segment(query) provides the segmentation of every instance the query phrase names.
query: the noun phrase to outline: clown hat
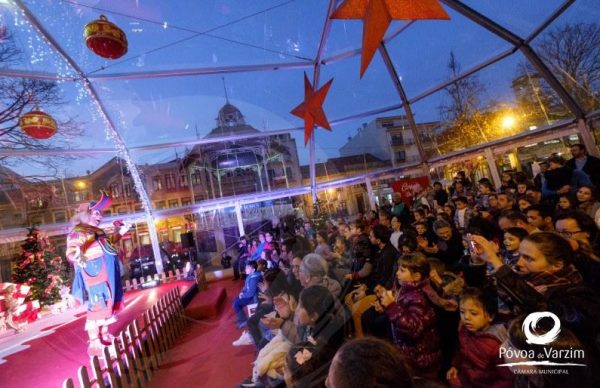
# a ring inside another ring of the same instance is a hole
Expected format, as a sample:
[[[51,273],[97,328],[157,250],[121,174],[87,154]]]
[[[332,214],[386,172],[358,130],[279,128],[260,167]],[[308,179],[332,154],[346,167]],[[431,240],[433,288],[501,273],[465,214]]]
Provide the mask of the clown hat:
[[[90,202],[90,205],[89,210],[92,211],[97,210],[101,211],[106,208],[110,206],[112,202],[112,198],[110,196],[106,191],[102,190],[101,191],[101,197],[98,201],[94,201]]]

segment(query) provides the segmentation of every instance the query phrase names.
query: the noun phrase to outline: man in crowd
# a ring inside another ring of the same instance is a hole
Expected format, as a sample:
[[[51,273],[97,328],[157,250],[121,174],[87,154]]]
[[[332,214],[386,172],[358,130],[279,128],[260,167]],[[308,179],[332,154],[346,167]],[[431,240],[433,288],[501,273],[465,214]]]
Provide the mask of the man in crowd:
[[[594,156],[588,155],[586,148],[583,144],[573,144],[570,149],[573,158],[566,162],[564,165],[572,170],[578,170],[584,172],[590,179],[593,185],[597,187],[600,183],[600,159]]]

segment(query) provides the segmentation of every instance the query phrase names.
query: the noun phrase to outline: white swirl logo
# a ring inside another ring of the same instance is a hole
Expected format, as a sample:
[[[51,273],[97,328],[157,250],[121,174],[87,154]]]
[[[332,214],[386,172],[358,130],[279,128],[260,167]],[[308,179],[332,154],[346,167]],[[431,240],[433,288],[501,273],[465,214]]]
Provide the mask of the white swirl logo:
[[[546,312],[536,312],[528,315],[523,322],[522,329],[526,337],[527,344],[545,345],[555,341],[561,330],[561,323],[558,317],[552,312],[544,311]],[[550,318],[555,322],[551,330],[544,334],[540,335],[536,333],[537,325],[541,318]]]

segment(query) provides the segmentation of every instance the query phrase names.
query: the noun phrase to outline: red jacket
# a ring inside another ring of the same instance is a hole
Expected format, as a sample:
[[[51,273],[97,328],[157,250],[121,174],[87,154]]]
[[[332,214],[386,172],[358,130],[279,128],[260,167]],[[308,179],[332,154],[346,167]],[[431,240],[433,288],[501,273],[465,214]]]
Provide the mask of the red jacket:
[[[459,351],[453,361],[453,366],[458,369],[458,374],[462,387],[503,388],[513,388],[513,374],[508,367],[499,367],[498,364],[504,363],[503,359],[499,357],[499,349],[503,341],[507,336],[506,329],[501,325],[494,325],[480,333],[474,333],[461,326],[459,330]]]
[[[391,321],[394,338],[394,342],[411,364],[417,376],[424,377],[436,377],[440,366],[441,354],[439,336],[437,329],[435,311],[423,288],[429,280],[402,285],[395,303],[390,304],[385,311]]]

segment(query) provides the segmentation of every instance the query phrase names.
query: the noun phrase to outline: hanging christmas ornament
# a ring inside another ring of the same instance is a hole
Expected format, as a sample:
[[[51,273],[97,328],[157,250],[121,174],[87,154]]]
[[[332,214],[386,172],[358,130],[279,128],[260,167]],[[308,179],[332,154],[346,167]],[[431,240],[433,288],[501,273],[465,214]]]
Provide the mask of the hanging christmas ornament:
[[[361,62],[360,77],[362,77],[384,37],[386,31],[389,25],[392,20],[446,19],[450,19],[448,15],[441,6],[437,0],[345,0],[330,17],[332,19],[363,19],[362,51]]]
[[[332,131],[322,107],[326,96],[332,83],[333,79],[329,80],[325,85],[315,92],[305,72],[304,76],[305,90],[304,101],[290,112],[296,116],[304,119],[305,125],[305,135],[304,140],[306,145],[314,129],[315,124],[320,126],[330,131]]]
[[[101,15],[100,19],[92,21],[85,26],[84,31],[84,37],[88,48],[101,57],[109,59],[116,59],[121,57],[128,52],[128,44],[126,34],[119,27],[112,23],[103,15]]]
[[[53,136],[57,130],[57,124],[53,117],[42,111],[36,106],[33,110],[20,117],[19,121],[19,125],[26,134],[35,139],[47,139]]]

